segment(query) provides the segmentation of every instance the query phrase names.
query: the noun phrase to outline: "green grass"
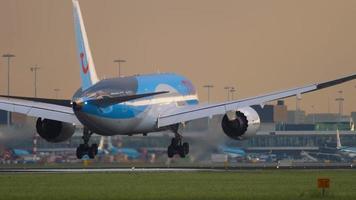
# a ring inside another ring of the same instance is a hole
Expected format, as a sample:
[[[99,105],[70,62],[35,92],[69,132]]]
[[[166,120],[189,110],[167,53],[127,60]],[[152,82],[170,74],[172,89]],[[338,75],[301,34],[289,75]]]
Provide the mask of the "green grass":
[[[313,199],[356,199],[356,170],[299,170],[261,170],[259,171],[214,172],[182,173],[173,172],[167,173],[93,173],[71,174],[0,174],[0,199],[24,199],[28,200],[33,199],[39,200],[44,199],[48,200],[63,199],[73,200],[80,199],[86,200],[93,199],[101,199],[105,200],[114,199],[133,199],[156,200],[165,199],[169,200],[184,199],[204,200],[213,199],[269,199],[273,200],[284,199],[292,200]],[[331,180],[331,188],[327,191],[326,196],[322,198],[319,191],[316,188],[316,181],[318,177],[329,177]]]

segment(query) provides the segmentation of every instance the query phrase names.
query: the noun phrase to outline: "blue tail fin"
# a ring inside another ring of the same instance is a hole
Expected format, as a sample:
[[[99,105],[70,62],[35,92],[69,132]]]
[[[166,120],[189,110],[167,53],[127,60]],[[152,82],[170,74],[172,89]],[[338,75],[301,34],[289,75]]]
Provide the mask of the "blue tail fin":
[[[80,61],[80,66],[81,84],[82,90],[84,90],[88,88],[92,85],[98,82],[98,78],[96,72],[95,67],[91,53],[85,28],[78,0],[72,0],[73,4],[73,8],[74,20],[76,37],[78,53],[79,63]]]

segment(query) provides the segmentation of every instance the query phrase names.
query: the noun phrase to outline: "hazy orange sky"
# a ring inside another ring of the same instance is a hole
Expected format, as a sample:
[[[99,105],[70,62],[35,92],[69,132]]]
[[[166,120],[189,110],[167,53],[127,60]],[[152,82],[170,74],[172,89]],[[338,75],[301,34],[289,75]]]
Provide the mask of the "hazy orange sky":
[[[186,76],[197,86],[201,101],[207,101],[207,93],[201,86],[208,83],[215,85],[211,95],[214,102],[226,100],[226,93],[223,87],[228,85],[237,87],[237,97],[240,98],[331,79],[356,72],[356,1],[352,0],[311,0],[281,1],[253,0],[244,1],[232,0],[81,0],[80,3],[96,67],[100,78],[117,76],[117,68],[112,61],[118,58],[126,59],[127,63],[123,64],[123,75],[163,72],[175,72]],[[69,98],[80,85],[79,74],[79,65],[77,61],[71,0],[0,0],[0,54],[11,52],[18,56],[13,60],[11,72],[11,95],[33,96],[33,75],[29,68],[36,64],[41,68],[38,74],[38,97],[55,98],[54,88],[60,88],[60,98]],[[337,112],[338,107],[335,101],[338,89],[344,91],[345,103],[344,107],[345,113],[356,110],[355,81],[340,86],[303,96],[302,108],[312,112],[311,106],[315,105],[315,112],[326,112],[329,98],[331,112]],[[0,94],[6,94],[7,82],[7,64],[2,57],[0,64]],[[292,98],[286,102],[294,109],[296,100]]]

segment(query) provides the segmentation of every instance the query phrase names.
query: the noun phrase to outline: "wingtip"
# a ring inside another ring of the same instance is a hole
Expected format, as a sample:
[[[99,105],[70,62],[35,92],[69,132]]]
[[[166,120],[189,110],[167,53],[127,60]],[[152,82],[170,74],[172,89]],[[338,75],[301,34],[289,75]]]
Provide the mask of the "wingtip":
[[[346,82],[356,79],[356,73],[354,73],[337,79],[336,79],[329,81],[317,84],[317,89],[321,89],[329,87],[340,84]]]

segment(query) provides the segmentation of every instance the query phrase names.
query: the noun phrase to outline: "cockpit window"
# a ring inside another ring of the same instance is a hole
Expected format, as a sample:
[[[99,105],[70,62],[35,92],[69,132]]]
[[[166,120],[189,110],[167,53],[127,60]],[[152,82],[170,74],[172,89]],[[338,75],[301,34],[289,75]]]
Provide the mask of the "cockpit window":
[[[90,98],[99,98],[112,97],[123,96],[132,95],[136,93],[137,89],[137,82],[135,78],[127,77],[128,78],[113,79],[109,79],[101,81],[84,92],[83,96]]]

